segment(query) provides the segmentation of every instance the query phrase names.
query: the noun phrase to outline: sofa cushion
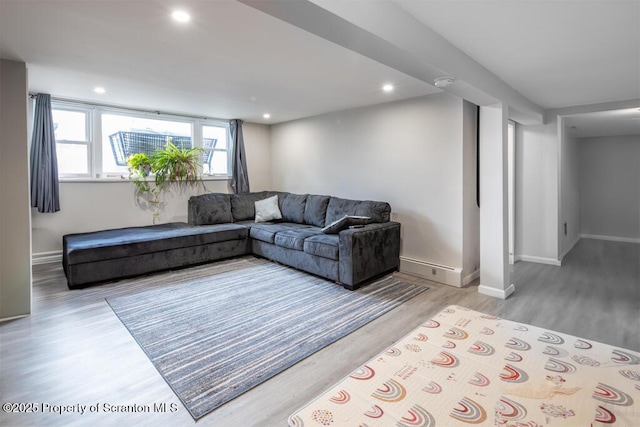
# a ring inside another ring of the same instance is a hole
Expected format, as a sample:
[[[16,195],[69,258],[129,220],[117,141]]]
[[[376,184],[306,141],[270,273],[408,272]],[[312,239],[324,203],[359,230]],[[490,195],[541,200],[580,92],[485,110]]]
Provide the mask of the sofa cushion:
[[[277,220],[282,219],[282,215],[278,205],[278,195],[277,195],[261,200],[259,200],[254,203],[255,209],[255,223]]]
[[[303,250],[304,242],[307,237],[318,235],[321,231],[315,227],[311,227],[307,229],[291,229],[278,232],[275,236],[274,243],[278,246],[301,251]]]
[[[331,197],[326,212],[326,224],[329,224],[340,219],[346,215],[363,216],[371,217],[374,223],[382,223],[389,222],[390,218],[391,208],[389,204],[385,202],[369,201],[361,201],[337,198],[338,197]]]
[[[306,194],[301,195],[286,193],[281,193],[279,200],[281,213],[284,221],[303,224],[304,222],[304,213],[306,204],[307,196]]]
[[[132,227],[77,234],[64,235],[63,240],[68,265],[120,258],[181,248],[235,240],[247,239],[248,230],[245,226],[233,224],[227,224],[192,226],[185,223],[170,223],[141,227]]]
[[[255,215],[255,201],[266,199],[274,194],[266,191],[238,194],[230,194],[231,210],[234,222],[250,219],[254,219]]]
[[[262,241],[273,244],[276,233],[281,230],[277,228],[263,227],[263,225],[276,225],[274,224],[269,224],[257,223],[249,229],[249,233],[250,237],[254,239]]]
[[[325,227],[325,219],[330,198],[329,196],[319,195],[308,195],[306,201],[304,213],[304,223],[320,227]]]
[[[230,194],[214,193],[197,196],[192,196],[188,202],[188,223],[194,225],[204,225],[229,223],[233,222],[233,218],[231,212]]]
[[[249,236],[254,239],[273,244],[275,243],[275,237],[278,232],[290,230],[312,228],[308,225],[291,223],[255,223],[251,225],[249,232]]]
[[[321,234],[319,235],[312,236],[305,239],[303,248],[304,252],[314,255],[333,260],[339,260],[339,239],[338,235],[331,235]]]

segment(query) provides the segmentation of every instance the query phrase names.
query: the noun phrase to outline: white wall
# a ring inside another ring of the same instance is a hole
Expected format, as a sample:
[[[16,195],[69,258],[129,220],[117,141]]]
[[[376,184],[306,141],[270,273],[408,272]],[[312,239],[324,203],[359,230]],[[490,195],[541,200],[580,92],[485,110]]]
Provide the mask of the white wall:
[[[640,240],[640,138],[636,136],[585,138],[576,139],[568,136],[564,130],[559,128],[556,115],[549,113],[550,121],[544,125],[529,126],[517,125],[516,130],[516,259],[559,265],[560,261],[581,237],[588,236],[634,241]],[[567,225],[567,235],[563,234],[565,221]]]
[[[249,175],[250,190],[255,191],[272,190],[271,159],[270,126],[250,123],[244,123],[243,130]]]
[[[402,223],[401,257],[463,269],[463,193],[463,114],[463,101],[455,96],[444,93],[438,94],[274,125],[271,132],[272,154],[272,172],[274,189],[298,193],[327,194],[345,198],[379,200],[390,202],[395,219]]]
[[[60,182],[60,211],[52,214],[42,214],[32,209],[33,260],[37,262],[43,257],[62,250],[62,236],[68,234],[131,226],[152,225],[152,210],[140,207],[136,203],[134,185],[124,180],[120,182]],[[164,199],[166,203],[158,219],[159,223],[178,221],[186,221],[186,202],[190,196],[199,192],[187,190],[181,194],[171,193]],[[227,181],[207,181],[206,186],[214,191],[226,192]]]
[[[126,181],[118,182],[92,181],[94,182],[61,182],[60,187],[60,195],[61,211],[53,214],[41,214],[32,209],[33,254],[36,260],[46,260],[48,256],[58,256],[62,248],[62,236],[66,234],[132,226],[151,225],[153,217],[150,209],[143,209],[137,204],[133,184]],[[245,122],[243,129],[251,190],[259,191],[271,188],[269,126]],[[192,195],[207,192],[230,192],[227,180],[205,181],[206,189],[189,189],[182,192],[171,191],[165,199],[166,204],[157,222],[187,222],[187,200]]]
[[[515,236],[515,253],[516,259],[554,264],[558,264],[558,213],[559,169],[558,164],[559,150],[557,124],[555,118],[544,125],[516,125],[515,197],[516,201]]]
[[[640,136],[618,136],[616,137],[582,138],[578,140],[580,186],[581,190],[581,218],[583,235],[599,236],[640,241]]]
[[[560,157],[561,167],[561,185],[560,202],[561,214],[559,224],[559,250],[560,258],[563,258],[577,242],[580,238],[581,230],[580,205],[580,197],[578,147],[578,139],[567,136],[562,131],[561,142],[561,153]],[[564,229],[564,224],[566,224],[566,235]]]
[[[469,282],[479,276],[480,244],[480,210],[477,203],[477,106],[469,102],[465,101],[463,105],[463,192],[462,196],[463,210],[463,268],[465,281]]]
[[[30,202],[28,142],[27,137],[27,72],[25,63],[1,59],[0,64],[0,297],[0,319],[4,319],[29,314],[31,310],[31,270],[30,247],[30,223],[29,210]]]

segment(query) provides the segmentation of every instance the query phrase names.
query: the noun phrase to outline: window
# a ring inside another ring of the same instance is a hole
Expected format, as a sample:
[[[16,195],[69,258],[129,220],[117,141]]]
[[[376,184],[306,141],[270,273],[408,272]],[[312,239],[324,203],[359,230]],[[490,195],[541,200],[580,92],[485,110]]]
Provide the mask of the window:
[[[203,137],[204,158],[203,161],[203,173],[207,175],[229,175],[230,163],[230,157],[228,151],[228,147],[227,136],[229,131],[228,127],[212,126],[207,125],[202,127]]]
[[[231,156],[228,143],[229,135],[229,124],[224,121],[148,113],[133,110],[109,108],[104,106],[79,104],[53,100],[52,105],[52,112],[56,137],[59,177],[64,178],[114,178],[128,175],[126,159],[130,155],[140,152],[150,155],[170,142],[179,147],[186,148],[199,147],[203,148],[202,174],[206,176],[229,177]]]
[[[175,121],[153,119],[112,113],[102,113],[101,117],[102,139],[102,170],[105,175],[120,175],[128,173],[126,160],[131,154],[144,153],[150,156],[156,151],[164,147],[169,141],[183,148],[192,148],[192,123]]]
[[[52,114],[56,144],[56,149],[58,161],[58,172],[60,177],[75,176],[90,176],[91,151],[90,149],[89,114],[87,111],[72,109],[53,109]]]

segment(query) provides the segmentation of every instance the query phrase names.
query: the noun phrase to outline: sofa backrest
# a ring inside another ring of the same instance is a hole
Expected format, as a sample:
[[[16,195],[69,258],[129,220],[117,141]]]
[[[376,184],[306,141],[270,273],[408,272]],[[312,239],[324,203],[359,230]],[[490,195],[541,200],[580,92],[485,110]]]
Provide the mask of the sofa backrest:
[[[304,223],[307,224],[319,227],[324,227],[325,223],[327,207],[331,196],[319,195],[308,195],[306,201],[304,216]]]
[[[385,202],[352,200],[322,195],[295,194],[283,192],[267,191],[240,194],[213,193],[190,197],[188,204],[188,223],[194,225],[205,225],[236,222],[255,219],[255,202],[277,195],[283,221],[323,227],[347,215],[354,215],[371,217],[373,222],[380,223],[388,222],[390,218],[391,208],[389,204]]]
[[[269,191],[262,191],[260,192],[254,192],[239,194],[234,194],[230,195],[232,217],[233,215],[233,221],[237,222],[240,221],[251,220],[255,218],[255,202],[272,196],[278,194],[277,192]]]
[[[232,207],[229,194],[219,193],[210,193],[202,195],[189,197],[188,206],[188,223],[192,225],[207,225],[233,222],[232,211]]]
[[[283,222],[289,222],[303,224],[305,223],[304,218],[305,209],[308,195],[304,194],[300,195],[296,194],[280,192],[278,195],[279,206],[282,216]]]
[[[378,223],[384,223],[390,221],[391,208],[389,203],[374,201],[362,201],[338,198],[339,197],[331,197],[327,207],[325,223],[330,224],[340,219],[346,215],[366,216],[371,217],[373,222]]]

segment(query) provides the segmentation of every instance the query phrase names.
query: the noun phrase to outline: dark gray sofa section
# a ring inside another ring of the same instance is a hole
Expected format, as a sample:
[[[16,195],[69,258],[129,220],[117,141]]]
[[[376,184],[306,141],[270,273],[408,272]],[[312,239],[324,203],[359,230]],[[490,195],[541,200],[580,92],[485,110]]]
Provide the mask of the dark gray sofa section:
[[[63,265],[69,288],[79,288],[95,283],[135,276],[148,273],[204,263],[247,253],[248,228],[235,224],[194,227],[184,223],[170,223],[143,227],[133,227],[67,235],[63,236]]]
[[[388,203],[382,202],[349,200],[323,195],[292,194],[283,192],[265,191],[239,195],[221,194],[209,194],[191,197],[188,203],[188,223],[175,223],[66,235],[63,239],[63,264],[70,289],[94,283],[206,262],[251,253],[341,283],[345,288],[354,289],[369,279],[390,271],[397,270],[399,266],[400,224],[389,220],[391,209]],[[255,223],[255,201],[278,195],[278,201],[283,219],[277,222]],[[345,215],[369,216],[372,222],[360,228],[346,229],[336,234],[323,234],[322,228]]]
[[[218,212],[223,209],[214,205],[219,203],[226,207],[231,206],[233,220],[249,227],[250,253],[339,282],[349,289],[354,289],[367,280],[389,271],[397,270],[399,266],[400,236],[400,224],[390,221],[391,206],[385,202],[352,200],[324,195],[304,195],[281,192],[266,191],[241,195],[216,194],[192,197],[189,201],[189,224],[196,225],[222,223],[225,219],[212,220],[208,212]],[[282,222],[256,224],[252,221],[255,216],[254,202],[277,194],[279,207],[283,217]],[[371,218],[372,223],[359,228],[344,230],[337,234],[323,234],[322,228],[346,215],[366,216]]]

